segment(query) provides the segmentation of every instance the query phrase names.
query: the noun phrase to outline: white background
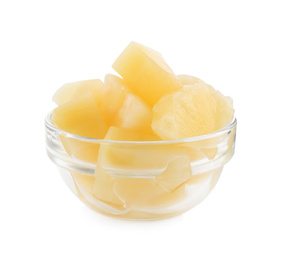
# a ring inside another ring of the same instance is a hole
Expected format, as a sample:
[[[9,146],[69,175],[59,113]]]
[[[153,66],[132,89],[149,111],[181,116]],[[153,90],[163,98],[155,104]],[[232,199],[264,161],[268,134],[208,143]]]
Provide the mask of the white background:
[[[219,259],[284,259],[284,143],[283,139],[284,85],[284,12],[283,1],[241,1],[165,1],[29,1],[15,1],[1,0],[0,5],[0,20],[1,36],[0,47],[1,165],[0,198],[1,207],[0,222],[0,259]],[[236,152],[234,157],[225,167],[220,181],[209,197],[194,209],[180,216],[168,220],[143,222],[117,220],[94,213],[79,201],[64,184],[55,166],[48,158],[45,151],[44,118],[55,106],[51,101],[52,95],[63,83],[90,78],[103,78],[104,74],[112,72],[111,64],[132,39],[161,52],[176,74],[185,73],[199,77],[233,99],[238,121]]]

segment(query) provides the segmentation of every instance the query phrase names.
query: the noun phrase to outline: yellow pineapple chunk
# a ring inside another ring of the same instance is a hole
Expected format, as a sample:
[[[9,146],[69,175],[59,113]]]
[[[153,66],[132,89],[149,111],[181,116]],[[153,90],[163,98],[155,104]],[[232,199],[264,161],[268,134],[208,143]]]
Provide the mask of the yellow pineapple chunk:
[[[153,157],[149,161],[149,152],[156,156],[162,156],[159,154],[157,154],[154,148],[155,145],[147,144],[143,145],[130,143],[131,144],[122,143],[105,143],[107,144],[102,144],[100,152],[100,162],[103,168],[110,172],[116,173],[136,170],[141,172],[148,171],[153,168],[164,169],[166,166],[167,162],[157,163]],[[105,137],[106,140],[134,141],[156,141],[161,139],[158,136],[144,133],[122,128],[114,127],[110,127]]]
[[[232,121],[234,114],[233,104],[233,100],[229,97],[225,97],[218,91],[216,91],[216,109],[215,114],[218,119],[216,121],[216,129],[218,129],[222,128]]]
[[[233,117],[234,111],[231,98],[223,96],[222,94],[216,91],[210,86],[202,82],[198,82],[198,83],[182,89],[174,93],[168,94],[161,98],[157,104],[153,107],[153,115],[152,128],[155,133],[165,140],[170,139],[181,139],[211,133],[223,127],[231,121]]]
[[[169,162],[169,163],[165,171],[158,175],[157,175],[155,179],[157,183],[167,191],[170,192],[177,188],[179,186],[186,182],[191,176],[191,167],[190,160],[188,156],[184,156],[186,157],[179,157]]]
[[[58,90],[56,92],[53,97],[53,101],[58,105],[61,105],[70,101],[85,93],[90,91],[92,92],[96,102],[99,107],[99,105],[101,97],[101,92],[103,88],[103,82],[99,79],[94,79],[92,80],[87,80],[70,83],[65,84]]]
[[[107,131],[107,127],[102,117],[96,104],[92,92],[88,92],[81,95],[77,98],[58,107],[53,110],[52,116],[52,120],[55,125],[59,128],[67,132],[77,135],[92,138],[103,139]]]
[[[169,205],[185,196],[185,187],[179,187],[191,177],[191,171],[189,157],[186,149],[178,147],[166,145],[161,145],[145,143],[145,145],[132,143],[126,144],[105,142],[101,144],[95,176],[95,181],[92,190],[92,195],[111,206],[121,207],[123,202],[126,207],[149,207]],[[115,127],[110,127],[105,139],[110,140],[137,141],[155,141],[160,139],[157,136]]]
[[[103,139],[107,131],[107,127],[98,109],[92,94],[91,92],[86,92],[75,99],[60,106],[55,109],[52,114],[52,120],[55,126],[67,132],[80,136],[94,138]],[[73,156],[78,159],[88,162],[92,163],[96,163],[98,154],[99,146],[99,142],[92,142],[66,136],[60,136],[63,145],[66,151],[69,155]]]
[[[99,150],[99,141],[97,142],[85,141],[81,140],[74,138],[76,139],[66,136],[60,136],[60,138],[66,152],[70,155],[78,159],[89,163],[94,163],[94,165],[97,161],[98,154]]]
[[[167,93],[178,90],[182,86],[172,71],[160,54],[153,50],[135,42],[131,42],[113,64],[113,68],[120,74],[127,83],[130,89],[150,105],[152,106],[163,96]]]
[[[102,90],[100,106],[99,107],[102,114],[107,125],[111,125],[113,118],[117,113],[122,104],[124,99],[125,99],[126,95],[129,91],[124,80],[120,78],[117,76],[111,74],[107,74],[105,77],[104,82],[104,86]]]
[[[114,190],[114,185],[115,179],[102,168],[99,162],[98,163],[95,172],[95,180],[91,189],[91,194],[96,198],[112,207],[114,207],[120,209],[124,207],[124,203],[116,194]]]
[[[106,168],[113,168],[117,174],[121,169],[115,169],[115,163],[124,165],[123,161],[127,160],[127,158],[121,157],[117,158],[116,155],[119,156],[116,152],[120,153],[121,152],[120,148],[117,152],[116,148],[123,147],[124,145],[113,143],[102,143],[99,152],[98,161],[95,173],[95,181],[91,192],[94,197],[98,199],[112,207],[119,208],[124,207],[124,202],[117,195],[114,190],[114,186],[117,178],[113,177]],[[140,133],[133,132],[129,130],[115,127],[110,127],[105,138],[107,140],[124,140],[131,141],[146,140],[150,141],[155,140],[160,140],[157,136]],[[112,162],[110,158],[106,158],[109,151],[114,153],[114,157],[115,162]],[[103,164],[107,161],[106,165]],[[131,152],[131,149],[127,151]]]
[[[151,123],[152,121],[152,110],[150,106],[139,97],[133,94],[129,93],[130,94],[127,94],[122,104],[122,105],[113,121],[113,126],[127,128],[144,132],[152,133]]]

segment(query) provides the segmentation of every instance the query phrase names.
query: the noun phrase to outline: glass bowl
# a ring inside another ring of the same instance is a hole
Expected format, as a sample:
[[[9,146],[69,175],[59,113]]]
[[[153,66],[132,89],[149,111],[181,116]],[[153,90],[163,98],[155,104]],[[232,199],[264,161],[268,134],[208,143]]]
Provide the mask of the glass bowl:
[[[96,211],[110,216],[129,219],[159,219],[174,216],[187,211],[195,206],[207,197],[218,181],[224,165],[231,159],[234,153],[237,122],[235,118],[225,127],[215,132],[205,135],[185,139],[164,141],[119,141],[95,139],[74,135],[59,129],[51,123],[51,112],[45,119],[47,155],[56,164],[63,179],[73,193],[83,202]]]

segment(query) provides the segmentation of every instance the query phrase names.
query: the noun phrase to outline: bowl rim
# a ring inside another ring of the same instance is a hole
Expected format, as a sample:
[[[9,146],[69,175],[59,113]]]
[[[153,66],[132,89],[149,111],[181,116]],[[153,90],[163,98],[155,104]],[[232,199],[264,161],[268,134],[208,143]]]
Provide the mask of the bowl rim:
[[[92,138],[76,135],[65,131],[58,128],[54,125],[52,124],[51,117],[53,111],[52,111],[47,114],[47,115],[45,119],[45,127],[50,130],[66,137],[76,139],[87,142],[104,143],[128,144],[166,144],[185,143],[203,140],[219,136],[223,134],[227,131],[233,128],[237,125],[237,120],[235,116],[233,118],[231,122],[224,127],[208,134],[191,137],[187,138],[177,139],[168,140],[154,141],[129,141],[109,140]]]

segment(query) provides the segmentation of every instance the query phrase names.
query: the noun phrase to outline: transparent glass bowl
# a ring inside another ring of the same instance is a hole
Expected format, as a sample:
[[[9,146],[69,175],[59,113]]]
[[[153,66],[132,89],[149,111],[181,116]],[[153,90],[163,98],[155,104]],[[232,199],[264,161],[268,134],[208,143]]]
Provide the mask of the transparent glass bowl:
[[[232,157],[234,153],[237,120],[234,118],[232,122],[222,129],[206,135],[178,140],[162,141],[146,141],[142,142],[132,141],[116,141],[87,138],[71,134],[57,128],[51,123],[51,112],[45,119],[46,133],[46,146],[48,156],[57,166],[62,177],[70,189],[78,198],[97,212],[121,218],[134,219],[156,219],[169,217],[180,214],[194,207],[204,199],[215,186],[221,174],[223,167]]]

